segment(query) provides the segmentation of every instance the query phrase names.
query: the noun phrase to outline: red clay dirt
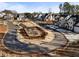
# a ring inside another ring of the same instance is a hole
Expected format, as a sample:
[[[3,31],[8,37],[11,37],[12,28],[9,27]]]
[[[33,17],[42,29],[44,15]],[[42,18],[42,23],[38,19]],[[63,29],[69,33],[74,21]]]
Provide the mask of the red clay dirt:
[[[7,30],[7,29],[6,25],[2,24],[0,24],[0,39],[2,39],[4,35]]]

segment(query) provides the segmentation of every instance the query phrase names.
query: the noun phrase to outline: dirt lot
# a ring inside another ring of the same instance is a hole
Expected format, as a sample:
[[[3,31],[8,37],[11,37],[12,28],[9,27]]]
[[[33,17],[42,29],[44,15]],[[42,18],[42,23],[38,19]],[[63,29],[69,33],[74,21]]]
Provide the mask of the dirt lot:
[[[0,24],[0,33],[5,33],[7,30],[6,25],[2,24]]]
[[[0,24],[0,39],[3,38],[4,35],[7,30],[7,29],[6,25],[2,24]]]
[[[66,37],[59,32],[53,31],[54,35],[55,33],[55,38],[50,42],[49,43],[45,42],[40,44],[40,46],[34,44],[26,43],[28,44],[24,43],[23,43],[16,39],[17,35],[16,34],[16,30],[15,25],[10,22],[11,23],[8,22],[9,27],[9,31],[5,37],[3,41],[5,45],[5,47],[3,47],[1,43],[2,41],[1,40],[3,39],[0,39],[0,56],[7,57],[19,57],[17,56],[21,57],[26,56],[32,57],[30,56],[35,57],[41,57],[46,56],[44,57],[53,56],[51,57],[56,56],[62,56],[60,57],[67,56],[75,56],[73,57],[78,56],[79,56],[79,42],[71,44],[65,49],[63,49],[66,45],[68,41],[67,41]],[[2,33],[5,33],[6,29],[6,25],[5,27],[3,24],[0,28],[2,29],[0,29]],[[23,52],[25,53],[26,51],[26,54],[21,54],[22,51]],[[49,37],[51,35],[50,33]],[[6,46],[7,48],[8,49],[5,48]],[[3,28],[1,27],[3,26]],[[20,53],[18,53],[19,51]],[[16,52],[13,52],[14,51]]]

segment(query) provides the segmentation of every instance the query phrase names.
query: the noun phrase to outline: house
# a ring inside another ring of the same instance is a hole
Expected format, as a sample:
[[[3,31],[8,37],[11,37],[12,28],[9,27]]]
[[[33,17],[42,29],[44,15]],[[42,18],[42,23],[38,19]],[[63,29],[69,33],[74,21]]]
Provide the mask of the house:
[[[60,15],[55,15],[55,20],[58,21],[59,21]]]
[[[25,20],[25,15],[23,13],[19,13],[21,14],[18,14],[17,19],[18,21]]]
[[[74,32],[79,33],[79,21],[74,27]]]
[[[6,20],[14,20],[14,15],[12,14],[7,14],[3,16],[3,19]]]
[[[38,16],[38,14],[36,14],[35,13],[34,18],[37,18]]]
[[[38,16],[38,14],[36,13],[34,14],[32,14],[32,19],[36,21]]]
[[[60,17],[59,21],[57,22],[58,26],[64,28],[75,32],[79,32],[79,15],[68,15],[68,16],[64,18]]]
[[[0,11],[2,12],[0,13],[3,19],[6,20],[14,20],[17,14],[17,12],[16,11],[8,10],[2,10],[4,11]]]
[[[38,20],[42,20],[42,16],[44,16],[42,14],[38,14],[37,18]]]
[[[67,22],[68,26],[67,24],[67,29],[72,30],[73,30],[74,26],[75,22],[76,24],[76,19],[73,17],[71,17]]]
[[[53,16],[50,12],[45,18],[44,21],[48,22],[49,23],[56,21],[55,20],[54,14]]]
[[[59,21],[56,22],[56,26],[57,24],[58,26],[62,24],[61,23],[63,19],[63,17],[60,17],[58,20],[57,18],[55,19]]]
[[[67,26],[67,22],[70,17],[70,15],[66,17],[60,16],[59,21],[57,23],[58,26],[61,27],[66,27]]]
[[[7,15],[5,13],[1,12],[0,13],[0,18],[3,18],[4,15]]]
[[[34,19],[40,21],[44,21],[44,19],[46,16],[46,14],[40,13],[36,13],[38,14],[34,14],[33,17]]]
[[[46,13],[42,14],[41,18],[42,16],[42,21],[44,21],[45,17],[49,14]]]

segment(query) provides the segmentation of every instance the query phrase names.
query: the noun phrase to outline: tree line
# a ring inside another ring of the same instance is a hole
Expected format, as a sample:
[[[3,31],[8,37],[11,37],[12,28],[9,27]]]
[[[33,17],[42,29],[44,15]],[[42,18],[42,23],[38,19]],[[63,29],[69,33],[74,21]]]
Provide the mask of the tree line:
[[[64,2],[64,3],[59,5],[60,13],[61,14],[78,14],[79,16],[79,5],[72,5],[68,2]]]

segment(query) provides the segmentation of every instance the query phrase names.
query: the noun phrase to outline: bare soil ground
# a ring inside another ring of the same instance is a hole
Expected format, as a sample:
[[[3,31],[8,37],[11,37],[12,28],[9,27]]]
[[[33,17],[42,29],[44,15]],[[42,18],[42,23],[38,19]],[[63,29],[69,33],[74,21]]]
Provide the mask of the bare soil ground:
[[[66,47],[68,48],[63,49],[66,45],[68,41],[67,40],[65,36],[59,32],[55,31],[52,30],[55,35],[55,37],[51,42],[47,43],[48,42],[41,43],[41,45],[40,46],[33,44],[27,44],[20,42],[16,39],[16,28],[11,22],[7,22],[9,23],[7,24],[9,28],[9,31],[5,37],[2,43],[2,39],[0,39],[0,56],[5,57],[25,57],[23,56],[28,57],[26,56],[33,57],[45,57],[43,56],[47,57],[51,56],[51,57],[55,56],[58,57],[62,56],[60,57],[67,56],[72,57],[70,56],[74,57],[72,56],[76,57],[74,56],[79,56],[79,42],[70,44]],[[23,54],[21,52],[27,52]],[[16,53],[19,51],[21,53]],[[3,46],[4,43],[5,46]]]

